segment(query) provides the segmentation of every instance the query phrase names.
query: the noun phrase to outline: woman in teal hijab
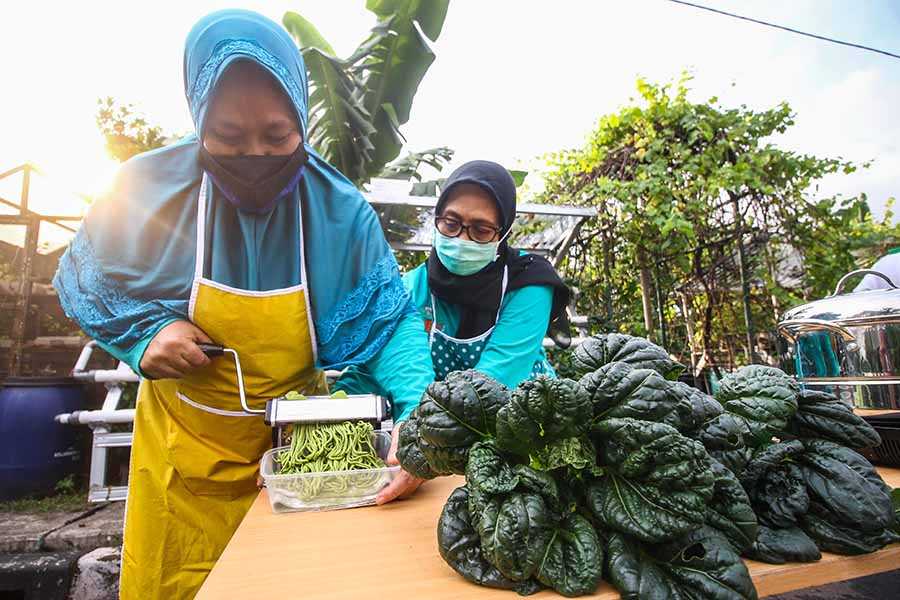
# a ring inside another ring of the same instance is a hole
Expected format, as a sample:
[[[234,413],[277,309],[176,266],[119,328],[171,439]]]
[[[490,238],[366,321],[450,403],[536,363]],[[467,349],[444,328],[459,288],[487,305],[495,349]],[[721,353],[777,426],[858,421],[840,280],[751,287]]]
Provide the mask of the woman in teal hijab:
[[[54,283],[64,310],[95,340],[142,375],[135,426],[123,567],[123,597],[182,597],[194,594],[255,495],[256,463],[270,441],[259,418],[241,419],[232,368],[224,359],[209,361],[197,344],[210,341],[245,351],[241,355],[251,403],[300,387],[308,392],[319,391],[322,370],[364,365],[392,397],[394,422],[401,423],[416,406],[426,386],[434,379],[423,322],[413,308],[375,214],[354,186],[307,145],[307,78],[302,56],[287,33],[273,21],[250,11],[226,10],[203,17],[189,33],[184,54],[184,87],[196,131],[172,145],[135,157],[123,165],[110,194],[94,205],[62,260]],[[419,482],[404,472],[378,498],[382,503],[413,491]]]
[[[476,369],[511,388],[530,378],[540,375],[556,376],[542,346],[546,334],[561,341],[569,337],[566,310],[571,294],[550,262],[543,258],[509,246],[507,242],[515,222],[517,211],[516,186],[511,174],[501,165],[487,160],[474,160],[461,165],[446,179],[435,207],[433,247],[427,261],[406,274],[403,280],[429,331],[430,353],[437,380],[442,380],[452,371]],[[364,367],[348,369],[335,385],[350,394],[381,389]]]

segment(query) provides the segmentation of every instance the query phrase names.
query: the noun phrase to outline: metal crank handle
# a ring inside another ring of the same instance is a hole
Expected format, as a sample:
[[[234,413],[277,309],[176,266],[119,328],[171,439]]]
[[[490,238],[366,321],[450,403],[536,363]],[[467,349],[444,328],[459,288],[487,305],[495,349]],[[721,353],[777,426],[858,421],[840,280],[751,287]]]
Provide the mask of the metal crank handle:
[[[232,355],[235,364],[239,395],[242,408],[247,414],[265,414],[265,409],[251,409],[246,400],[244,382],[240,360],[237,352],[233,349],[214,344],[200,343],[198,345],[205,355],[211,359],[226,354]]]
[[[198,343],[197,345],[205,355],[209,358],[213,358],[221,356],[224,354],[226,349],[222,346],[214,344],[204,343]]]

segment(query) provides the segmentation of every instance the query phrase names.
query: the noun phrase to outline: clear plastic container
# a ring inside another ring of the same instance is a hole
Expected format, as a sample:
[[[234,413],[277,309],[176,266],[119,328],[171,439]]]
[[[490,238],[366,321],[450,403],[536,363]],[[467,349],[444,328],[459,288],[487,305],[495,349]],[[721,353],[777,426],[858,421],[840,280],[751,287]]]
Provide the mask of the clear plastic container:
[[[261,473],[273,512],[318,511],[341,509],[373,505],[378,492],[392,481],[400,470],[399,466],[357,470],[294,474],[279,474],[278,456],[290,448],[285,446],[266,451],[260,461]],[[376,430],[373,434],[373,445],[378,455],[382,460],[386,459],[391,443],[391,434]]]

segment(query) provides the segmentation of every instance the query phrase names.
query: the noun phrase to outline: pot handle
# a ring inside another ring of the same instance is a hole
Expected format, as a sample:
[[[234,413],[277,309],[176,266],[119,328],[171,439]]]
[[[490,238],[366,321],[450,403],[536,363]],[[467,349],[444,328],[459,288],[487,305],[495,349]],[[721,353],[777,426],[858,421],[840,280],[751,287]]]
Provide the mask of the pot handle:
[[[898,289],[892,280],[883,273],[870,269],[859,269],[846,274],[839,281],[836,286],[833,296],[836,296],[842,293],[844,285],[848,279],[858,275],[873,275],[878,277],[887,282],[891,289]]]
[[[792,343],[796,342],[797,334],[810,331],[821,330],[825,330],[837,334],[846,342],[855,342],[855,338],[853,334],[845,328],[833,322],[817,319],[792,319],[779,322],[776,329]]]

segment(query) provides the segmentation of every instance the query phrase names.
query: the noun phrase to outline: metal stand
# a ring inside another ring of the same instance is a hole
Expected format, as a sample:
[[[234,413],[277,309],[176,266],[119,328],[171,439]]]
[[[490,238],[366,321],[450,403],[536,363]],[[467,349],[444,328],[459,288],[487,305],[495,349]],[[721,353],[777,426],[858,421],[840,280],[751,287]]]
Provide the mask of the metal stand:
[[[131,448],[133,437],[132,432],[113,432],[110,426],[118,424],[130,424],[134,422],[135,409],[119,409],[125,384],[139,382],[139,377],[124,363],[120,362],[116,370],[85,370],[97,343],[91,340],[82,350],[72,372],[73,378],[92,383],[103,383],[108,390],[101,410],[79,411],[57,415],[55,421],[66,424],[87,424],[92,430],[92,440],[91,463],[89,481],[89,502],[103,502],[124,500],[127,494],[127,485],[113,486],[107,482],[108,448]]]

